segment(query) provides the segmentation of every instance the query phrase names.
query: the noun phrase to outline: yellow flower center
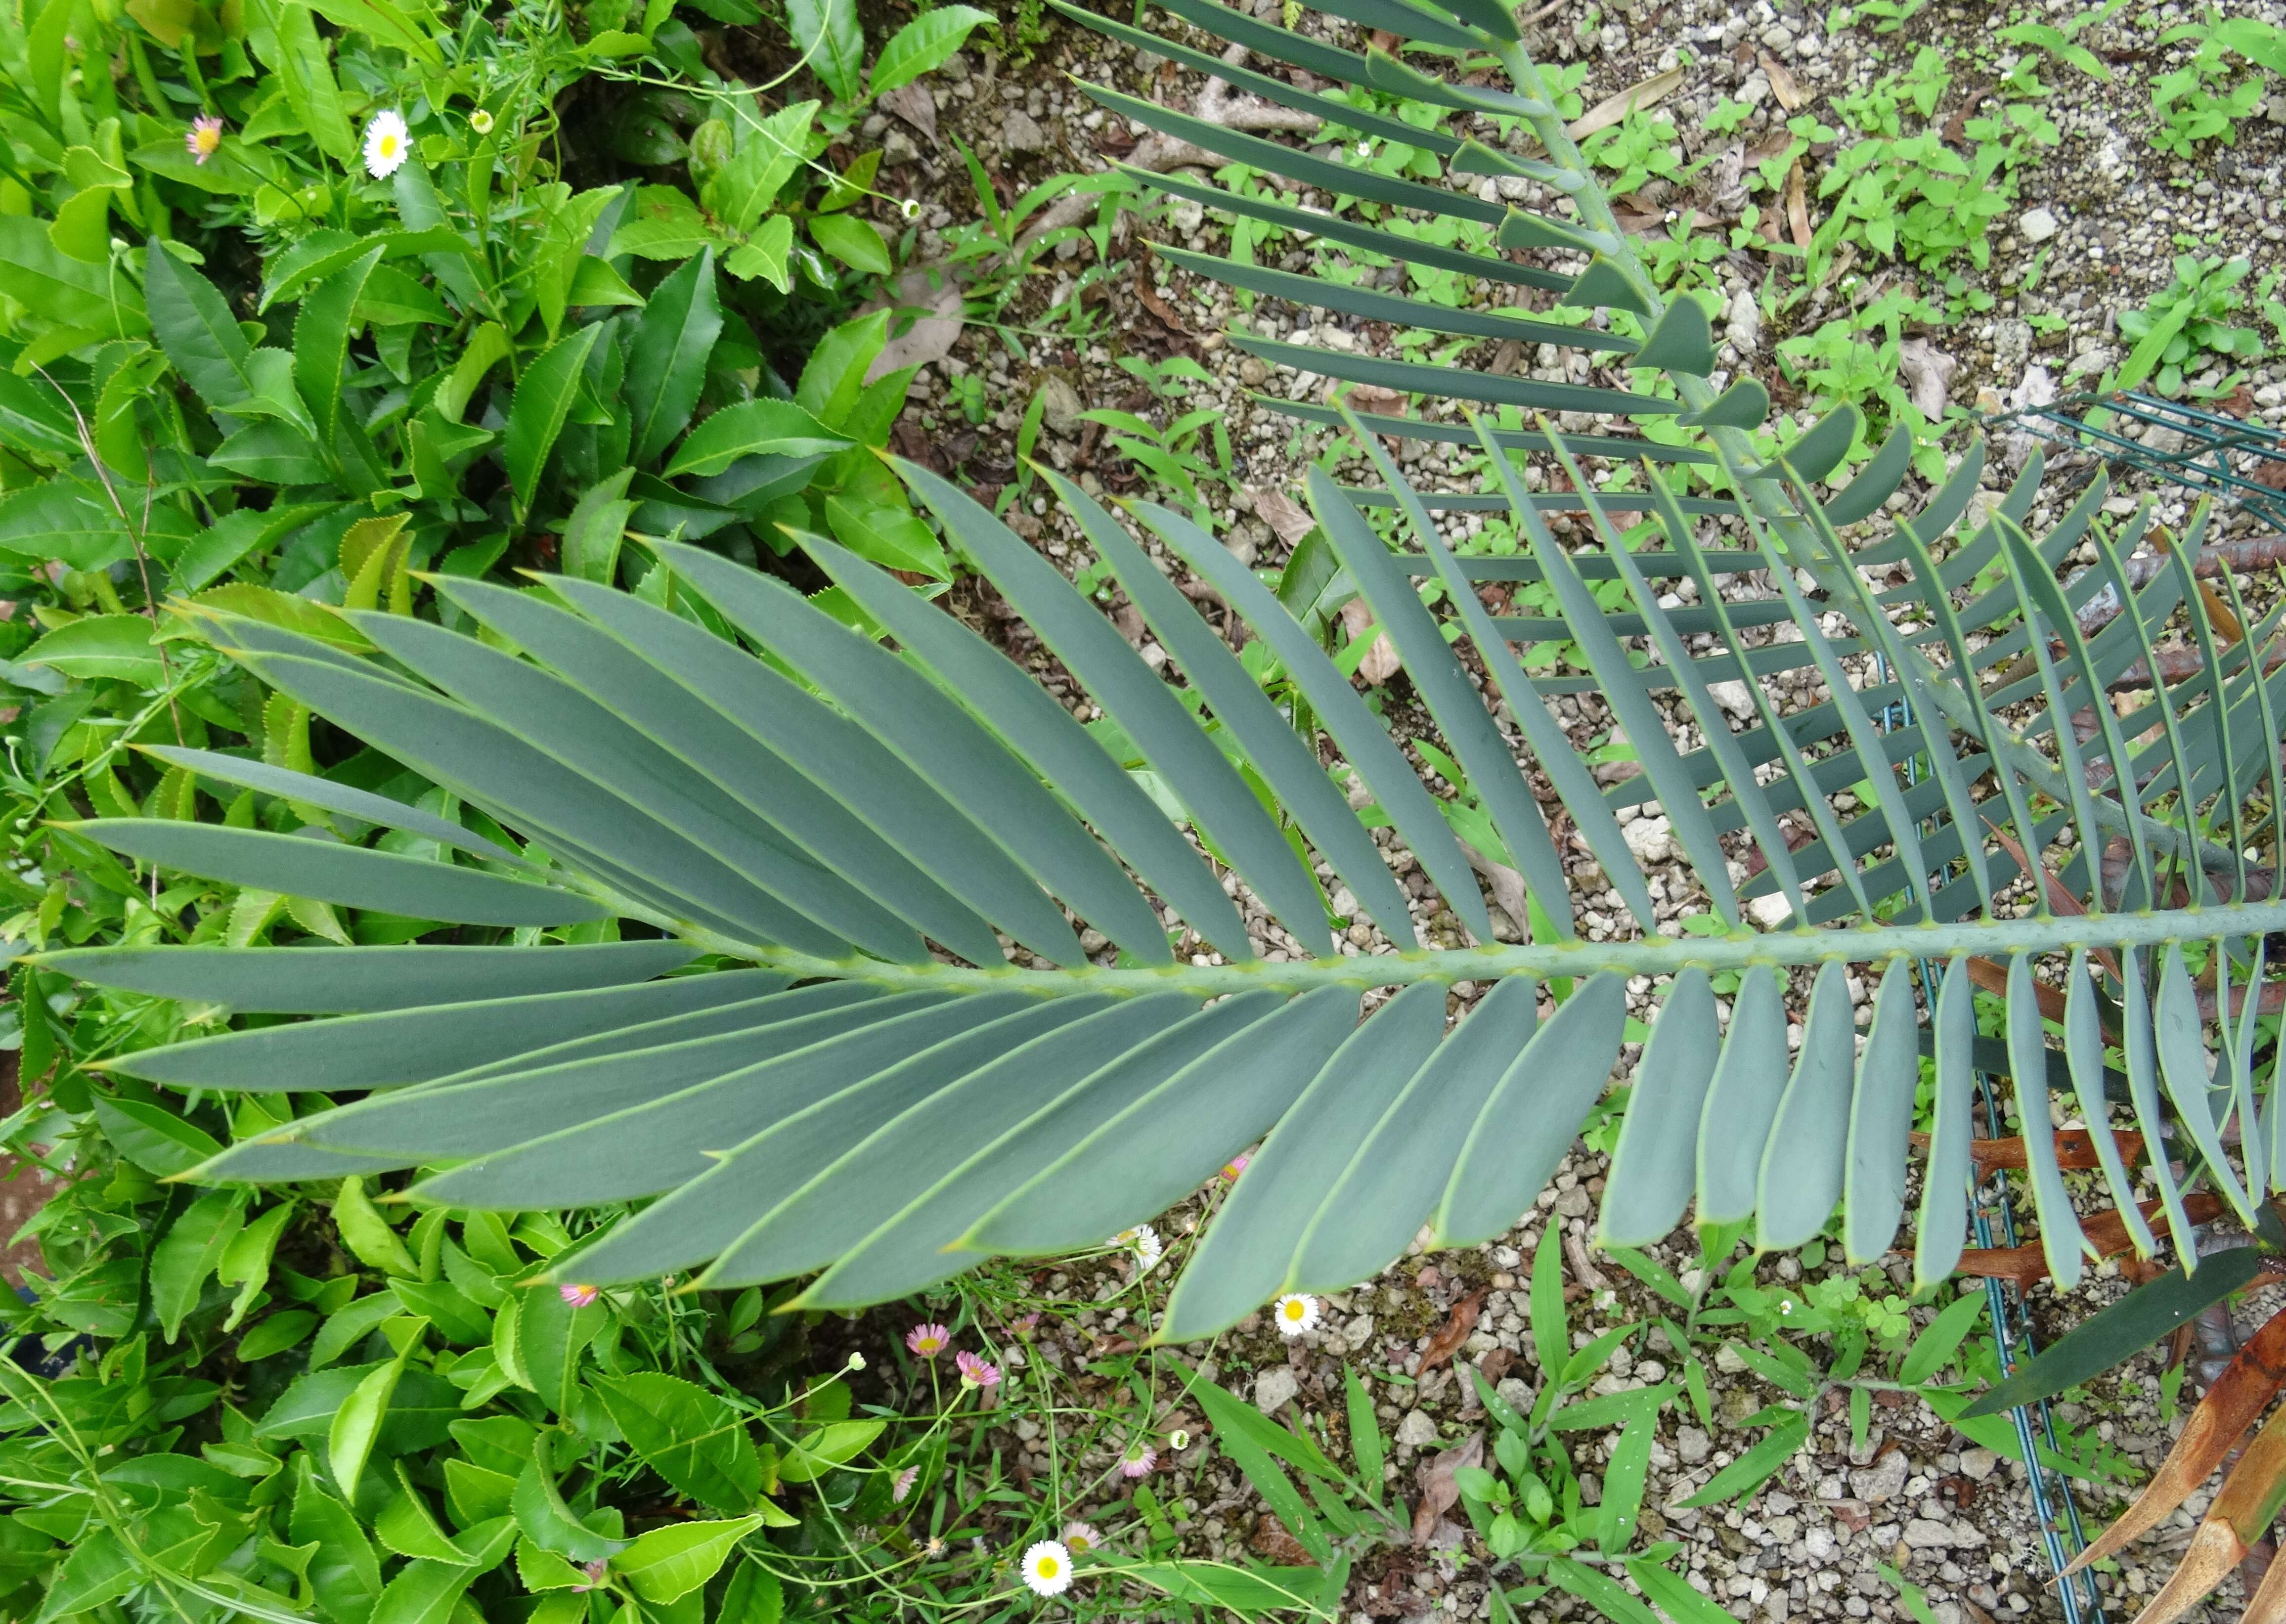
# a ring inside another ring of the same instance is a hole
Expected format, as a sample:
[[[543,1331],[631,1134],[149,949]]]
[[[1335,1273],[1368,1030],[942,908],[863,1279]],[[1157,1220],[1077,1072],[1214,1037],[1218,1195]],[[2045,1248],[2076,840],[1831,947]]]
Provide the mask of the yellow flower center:
[[[1039,1560],[1038,1570],[1041,1578],[1053,1578],[1059,1570],[1059,1565],[1053,1557],[1044,1557]]]

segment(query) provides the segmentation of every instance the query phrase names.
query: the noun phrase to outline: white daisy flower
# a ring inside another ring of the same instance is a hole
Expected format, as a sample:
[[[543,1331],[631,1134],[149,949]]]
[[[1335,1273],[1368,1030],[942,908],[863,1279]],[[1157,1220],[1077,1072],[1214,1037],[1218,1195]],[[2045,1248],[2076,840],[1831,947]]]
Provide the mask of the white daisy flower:
[[[374,116],[366,130],[363,144],[363,156],[369,173],[378,178],[389,177],[403,165],[409,154],[409,132],[402,114],[395,109],[385,109]]]
[[[1163,1255],[1163,1245],[1152,1226],[1144,1225],[1122,1231],[1112,1238],[1108,1245],[1134,1252],[1139,1261],[1138,1273],[1147,1273],[1157,1265]]]
[[[1072,1581],[1071,1553],[1062,1542],[1044,1540],[1030,1546],[1025,1553],[1021,1566],[1023,1582],[1035,1593],[1043,1596],[1053,1596],[1067,1591]]]
[[[1273,1307],[1273,1317],[1279,1332],[1288,1338],[1297,1337],[1314,1328],[1318,1325],[1320,1316],[1320,1305],[1315,1297],[1306,1294],[1287,1294],[1277,1298]]]

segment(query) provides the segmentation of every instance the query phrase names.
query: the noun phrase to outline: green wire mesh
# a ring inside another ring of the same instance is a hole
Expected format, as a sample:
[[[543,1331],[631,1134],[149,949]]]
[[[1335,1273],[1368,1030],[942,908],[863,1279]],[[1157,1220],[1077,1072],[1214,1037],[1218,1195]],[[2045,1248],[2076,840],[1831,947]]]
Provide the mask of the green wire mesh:
[[[2014,426],[2054,444],[2094,452],[2118,473],[2136,473],[2232,503],[2286,532],[2286,431],[2138,390],[2081,393],[1987,417],[1988,427]]]

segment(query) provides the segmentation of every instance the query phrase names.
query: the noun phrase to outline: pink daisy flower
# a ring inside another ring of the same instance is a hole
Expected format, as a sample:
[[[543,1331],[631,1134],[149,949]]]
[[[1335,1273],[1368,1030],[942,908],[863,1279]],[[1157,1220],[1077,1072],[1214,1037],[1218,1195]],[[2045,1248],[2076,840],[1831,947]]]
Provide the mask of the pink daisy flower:
[[[214,115],[201,115],[193,121],[192,128],[185,136],[185,147],[193,158],[196,164],[202,167],[218,148],[225,127],[223,119]]]
[[[941,1323],[929,1322],[915,1326],[909,1332],[906,1338],[907,1346],[914,1353],[925,1359],[933,1359],[949,1345],[950,1331]]]
[[[956,1355],[956,1360],[964,1385],[989,1389],[998,1384],[1001,1380],[1001,1373],[997,1366],[964,1349]]]
[[[893,1480],[892,1490],[893,1503],[902,1504],[909,1496],[918,1478],[919,1466],[916,1463],[898,1473]]]
[[[1147,1475],[1154,1470],[1156,1461],[1156,1451],[1147,1440],[1138,1439],[1128,1447],[1120,1458],[1119,1470],[1122,1476],[1131,1478],[1139,1478]]]
[[[600,1293],[597,1286],[583,1283],[564,1283],[559,1286],[559,1296],[564,1302],[576,1308],[590,1306],[599,1300]]]
[[[1250,1155],[1242,1153],[1225,1164],[1221,1171],[1222,1176],[1228,1181],[1234,1183],[1250,1163]]]

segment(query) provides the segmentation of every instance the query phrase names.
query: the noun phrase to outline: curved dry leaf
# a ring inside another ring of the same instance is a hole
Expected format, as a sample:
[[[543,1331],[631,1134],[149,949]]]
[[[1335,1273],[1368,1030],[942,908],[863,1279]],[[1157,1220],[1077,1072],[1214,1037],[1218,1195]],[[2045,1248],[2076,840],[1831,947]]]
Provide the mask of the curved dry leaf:
[[[1606,99],[1566,127],[1566,135],[1576,141],[1618,123],[1634,113],[1649,108],[1673,93],[1684,83],[1684,71],[1678,67],[1654,75],[1626,91]]]
[[[1785,210],[1792,235],[1796,246],[1807,252],[1811,246],[1813,233],[1808,211],[1805,177],[1800,160],[1796,159],[1790,168],[1785,188]]]
[[[2024,1138],[2019,1135],[1996,1139],[1975,1139],[1970,1143],[1970,1154],[1980,1183],[1996,1171],[2023,1171],[2029,1165]],[[2053,1143],[2059,1167],[2064,1171],[2087,1171],[2101,1167],[2090,1131],[2083,1127],[2053,1130]],[[2131,1163],[2144,1154],[2144,1136],[2132,1131],[2111,1129],[2114,1143],[2123,1159]],[[1926,1150],[1931,1141],[1927,1133],[1915,1131],[1907,1136],[1916,1150]]]
[[[864,380],[868,384],[894,371],[934,363],[947,357],[964,329],[964,296],[960,286],[946,266],[923,266],[907,272],[897,285],[894,297],[873,301],[864,308],[869,311],[887,304],[896,310],[918,312],[908,327],[896,330],[903,315],[892,317],[893,335],[867,370]]]
[[[2164,1519],[2205,1482],[2286,1382],[2286,1313],[2273,1317],[2248,1341],[2191,1414],[2179,1439],[2147,1486],[2119,1518],[2065,1571],[2071,1573],[2122,1550],[2127,1543]]]
[[[2045,1246],[2036,1242],[2011,1248],[1970,1249],[1963,1252],[1956,1266],[1958,1273],[1979,1277],[2010,1280],[2027,1290],[2050,1275]],[[2084,1237],[2098,1256],[2106,1257],[2130,1253],[2135,1245],[2118,1210],[2113,1208],[2081,1219]],[[2184,1197],[2187,1214],[2194,1224],[2210,1221],[2223,1210],[2222,1200],[2206,1192],[2193,1192]],[[2160,1201],[2139,1202],[2139,1210],[2154,1234],[2165,1235],[2170,1221]],[[2140,1152],[2140,1137],[2121,1133],[2121,1141],[2135,1137]],[[2075,1165],[2059,1156],[2061,1163],[2068,1169]],[[2095,1166],[2092,1157],[2078,1166]],[[2184,1489],[2195,1488],[2203,1477]]]
[[[2165,1585],[2137,1617],[2137,1624],[2172,1624],[2211,1592],[2241,1562],[2248,1547],[2227,1524],[2211,1519],[2198,1527],[2182,1561]]]
[[[1480,1314],[1486,1290],[1481,1287],[1455,1305],[1444,1326],[1434,1335],[1423,1352],[1416,1375],[1423,1375],[1451,1360],[1473,1332]]]
[[[1372,645],[1356,666],[1356,674],[1369,684],[1377,686],[1387,682],[1400,668],[1401,663],[1396,650],[1385,633],[1376,633]],[[1352,598],[1341,610],[1341,617],[1352,640],[1363,635],[1376,624],[1371,609],[1363,598]]]
[[[1297,545],[1318,525],[1315,517],[1278,486],[1249,487],[1255,515],[1263,520],[1280,539],[1290,546]]]
[[[1416,1546],[1425,1546],[1444,1516],[1459,1502],[1459,1492],[1454,1473],[1462,1467],[1481,1467],[1484,1453],[1484,1435],[1481,1429],[1451,1449],[1446,1450],[1418,1469],[1417,1479],[1423,1494],[1413,1521],[1413,1539]]]
[[[1973,982],[1988,991],[2005,997],[2009,985],[2009,974],[2006,968],[1992,959],[1979,957],[1969,958],[1966,970]],[[2034,980],[2033,993],[2044,1020],[2061,1025],[2067,1014],[2066,996],[2062,990],[2046,982]]]
[[[2246,1604],[2239,1624],[2278,1624],[2286,1620],[2286,1563],[2273,1560],[2254,1594]]]
[[[2286,1496],[2286,1409],[2274,1415],[2242,1454],[2206,1515],[2208,1520],[2229,1525],[2243,1547],[2266,1535]]]
[[[1907,381],[1912,403],[1932,424],[1941,420],[1949,402],[1949,382],[1959,365],[1956,359],[1936,348],[1925,336],[1905,340],[1899,349],[1899,366]]]
[[[1785,112],[1791,114],[1799,110],[1809,99],[1791,72],[1767,50],[1758,51],[1758,60],[1770,84],[1773,94]]]
[[[878,98],[878,104],[883,110],[897,116],[918,130],[931,142],[938,140],[937,112],[934,97],[929,89],[916,80],[895,88]]]

